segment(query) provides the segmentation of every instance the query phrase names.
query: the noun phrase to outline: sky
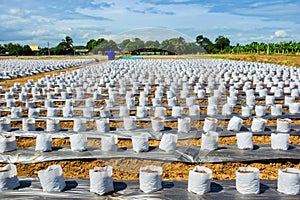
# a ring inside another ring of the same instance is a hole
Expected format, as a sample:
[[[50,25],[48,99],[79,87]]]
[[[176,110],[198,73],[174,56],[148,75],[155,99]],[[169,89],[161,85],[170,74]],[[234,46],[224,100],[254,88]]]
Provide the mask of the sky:
[[[48,41],[51,46],[55,46],[67,35],[73,39],[75,45],[85,45],[91,39],[97,39],[102,37],[120,42],[124,39],[138,37],[144,40],[156,40],[161,41],[168,38],[183,36],[187,42],[193,42],[198,35],[203,35],[213,41],[220,35],[227,37],[233,45],[239,44],[244,45],[254,41],[267,43],[271,42],[292,41],[300,41],[300,0],[294,0],[189,0],[93,0],[0,0],[0,43],[4,44],[9,42],[22,44],[37,45],[46,48]]]

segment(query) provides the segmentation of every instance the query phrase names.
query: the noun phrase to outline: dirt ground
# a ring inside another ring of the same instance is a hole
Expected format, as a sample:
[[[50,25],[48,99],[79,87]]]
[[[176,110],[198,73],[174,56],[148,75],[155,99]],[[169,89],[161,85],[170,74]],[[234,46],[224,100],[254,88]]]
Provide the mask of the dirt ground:
[[[196,164],[177,162],[167,162],[151,160],[135,159],[113,159],[109,160],[77,160],[55,161],[30,164],[16,164],[18,173],[18,176],[37,176],[38,171],[46,169],[49,166],[55,164],[61,164],[65,178],[89,178],[89,170],[94,168],[96,166],[113,166],[113,178],[116,180],[138,180],[139,176],[139,168],[143,166],[154,165],[163,167],[163,180],[187,180],[189,171],[198,165],[205,166],[211,169],[213,172],[212,178],[216,180],[235,180],[235,172],[238,168],[247,166],[256,167],[260,170],[260,178],[266,180],[277,180],[278,168],[285,168],[289,167],[294,168],[300,168],[300,162],[280,160],[270,163],[256,162],[251,163],[247,162],[242,163],[240,162],[214,163],[202,163]],[[6,164],[0,164],[2,166]]]

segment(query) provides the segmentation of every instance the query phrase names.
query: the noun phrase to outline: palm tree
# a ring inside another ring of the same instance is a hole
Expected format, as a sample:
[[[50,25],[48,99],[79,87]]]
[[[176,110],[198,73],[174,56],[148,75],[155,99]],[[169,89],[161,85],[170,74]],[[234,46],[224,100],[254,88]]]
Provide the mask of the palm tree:
[[[63,45],[66,52],[67,53],[72,53],[73,51],[73,40],[70,36],[66,36],[65,39],[62,40]]]

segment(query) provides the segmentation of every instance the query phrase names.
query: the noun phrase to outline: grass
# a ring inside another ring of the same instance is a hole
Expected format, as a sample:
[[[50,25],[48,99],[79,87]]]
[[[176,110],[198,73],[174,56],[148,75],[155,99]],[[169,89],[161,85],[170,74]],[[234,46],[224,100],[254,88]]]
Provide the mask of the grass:
[[[252,62],[268,63],[282,65],[298,67],[300,67],[300,55],[284,55],[280,54],[276,55],[269,55],[251,54],[218,54],[214,55],[208,55],[209,57],[214,58],[223,59],[234,60],[238,60]]]

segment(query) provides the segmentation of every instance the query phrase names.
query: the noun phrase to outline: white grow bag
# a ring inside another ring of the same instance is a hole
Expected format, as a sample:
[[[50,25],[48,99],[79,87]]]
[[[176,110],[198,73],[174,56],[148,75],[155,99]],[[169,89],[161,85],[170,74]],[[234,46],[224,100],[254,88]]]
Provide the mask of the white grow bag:
[[[181,117],[182,115],[183,108],[179,106],[173,106],[172,109],[172,117]]]
[[[105,135],[101,137],[101,151],[106,152],[117,152],[118,148],[118,137],[115,135]]]
[[[204,121],[203,131],[205,132],[212,131],[216,131],[217,129],[218,124],[218,120],[216,118],[206,117]]]
[[[70,135],[70,142],[71,150],[73,151],[77,151],[81,152],[82,151],[86,151],[87,149],[87,135],[85,134],[74,134]]]
[[[261,118],[254,117],[252,121],[251,130],[253,132],[261,132],[265,130],[266,122],[266,120]]]
[[[288,150],[289,146],[289,137],[290,135],[286,133],[271,133],[271,148],[277,150],[277,149],[284,150]]]
[[[28,117],[30,118],[34,118],[39,117],[40,113],[40,109],[38,108],[29,108],[28,111]]]
[[[243,106],[242,107],[242,115],[241,113],[242,117],[250,117],[252,114],[252,107],[251,107],[247,105]]]
[[[9,151],[13,151],[17,149],[16,144],[16,139],[14,134],[10,133],[4,134],[0,133],[0,153],[8,152]]]
[[[140,96],[139,101],[139,105],[142,106],[147,106],[148,104],[148,98],[146,97]]]
[[[271,105],[271,115],[274,116],[278,116],[282,115],[282,105],[280,104],[273,104],[275,105]]]
[[[74,115],[73,106],[66,106],[64,107],[63,108],[63,117],[69,118],[67,117],[73,117]]]
[[[86,119],[78,118],[74,118],[73,123],[74,121],[73,126],[73,131],[78,132],[86,131]]]
[[[189,108],[189,116],[199,116],[200,114],[200,109],[198,105],[194,105],[190,107]]]
[[[254,95],[252,96],[246,96],[246,104],[249,106],[255,106],[256,102],[255,101],[255,96]]]
[[[36,129],[35,123],[35,119],[33,118],[23,118],[22,121],[22,127],[23,131],[35,131]]]
[[[239,149],[248,149],[252,150],[253,148],[253,136],[252,132],[240,132],[242,133],[238,133],[236,134],[237,140],[237,145]]]
[[[113,169],[111,166],[108,166],[104,167],[95,167],[94,169],[90,170],[89,169],[90,185],[90,192],[97,193],[95,194],[103,195],[110,192],[114,191],[114,188],[112,176]]]
[[[228,124],[227,129],[229,131],[240,131],[240,130],[242,126],[243,120],[241,118],[234,116],[230,119],[230,120]]]
[[[131,137],[133,147],[133,151],[138,152],[136,153],[141,152],[145,152],[149,150],[148,137],[148,135],[146,134],[142,134],[140,135],[136,135]]]
[[[130,112],[129,114],[129,110],[127,106],[120,106],[119,111],[119,117],[125,117],[129,116]]]
[[[60,129],[60,124],[58,119],[47,119],[46,122],[46,131],[49,132],[59,131]]]
[[[291,114],[295,114],[300,113],[300,104],[298,103],[293,103],[289,104],[289,111]]]
[[[206,193],[210,192],[211,186],[212,171],[209,168],[200,166],[196,166],[194,169],[189,171],[188,184],[188,191],[199,195],[204,195],[202,194]]]
[[[190,97],[186,98],[186,105],[189,107],[195,105],[196,101],[196,98],[194,97]]]
[[[278,169],[278,177],[277,188],[278,192],[279,192],[290,195],[299,195],[300,193],[300,170],[295,168],[287,168],[285,169]]]
[[[96,125],[97,131],[102,132],[109,132],[110,130],[109,118],[103,118],[96,120]]]
[[[87,107],[83,108],[83,117],[90,118],[92,118],[94,115],[94,108],[92,107]]]
[[[163,134],[162,138],[159,145],[159,149],[160,149],[167,152],[170,151],[172,151],[176,150],[176,144],[178,139],[178,135],[174,134]]]
[[[187,118],[178,118],[178,132],[188,133],[191,129],[191,118],[185,117]]]
[[[213,131],[210,131],[206,133],[202,133],[201,150],[214,150],[218,149],[218,135],[219,135],[218,133]]]
[[[153,131],[158,132],[164,130],[164,124],[165,118],[163,117],[152,117],[151,120],[151,124]]]
[[[259,169],[252,167],[239,167],[237,171],[236,172],[236,188],[239,193],[246,194],[259,194],[260,190],[260,184],[259,173]]]
[[[149,193],[157,191],[161,189],[162,189],[162,167],[156,166],[147,166],[145,167],[141,167],[140,169],[139,180],[140,190],[141,190],[145,193]]]
[[[218,110],[216,105],[208,105],[207,108],[207,115],[209,116],[213,116],[218,115]]]
[[[48,151],[52,151],[52,138],[51,134],[41,133],[43,134],[38,134],[36,138],[36,142],[35,151],[41,151],[43,152]]]
[[[266,115],[266,107],[261,105],[256,105],[255,108],[255,113],[257,117],[262,117]]]
[[[2,117],[4,118],[0,118],[0,131],[3,132],[7,132],[11,131],[11,119],[6,117]]]
[[[265,100],[265,104],[268,105],[273,105],[275,101],[275,97],[274,96],[266,95]]]
[[[136,116],[139,118],[143,118],[147,116],[147,108],[143,106],[137,106],[137,111]]]
[[[13,164],[9,164],[3,167],[0,167],[0,190],[6,189],[10,189],[11,190],[16,188],[20,186],[20,184],[17,175],[17,170],[15,165]]]
[[[110,109],[106,109],[102,108],[100,110],[100,117],[104,118],[108,118],[111,117]]]
[[[45,170],[41,170],[38,172],[38,176],[42,187],[44,192],[61,192],[66,186],[65,180],[64,178],[62,169],[60,165],[51,165]]]
[[[233,106],[232,105],[227,103],[228,104],[224,104],[222,108],[222,115],[224,116],[228,116],[232,114],[233,112]]]
[[[227,104],[229,104],[233,106],[235,106],[237,102],[237,97],[235,96],[231,96],[233,97],[227,97]]]
[[[125,117],[123,118],[124,124],[124,129],[127,130],[135,130],[137,128],[136,117],[134,116],[127,116],[129,117]]]
[[[164,107],[157,107],[155,108],[154,117],[164,117],[166,114],[166,108]]]
[[[286,133],[290,132],[291,128],[291,126],[292,120],[290,119],[284,118],[286,119],[277,119],[277,126],[276,131],[279,132]]]
[[[49,107],[47,109],[47,117],[57,117],[58,116],[58,112],[57,108]]]
[[[106,106],[107,108],[111,108],[114,107],[115,103],[116,102],[112,99],[105,99]]]
[[[12,107],[11,110],[11,118],[21,118],[22,116],[22,108],[20,107]]]
[[[155,107],[162,105],[161,104],[161,99],[159,98],[153,98],[151,99],[152,103],[152,106]]]
[[[92,98],[87,98],[85,101],[85,107],[94,107],[94,99]]]

